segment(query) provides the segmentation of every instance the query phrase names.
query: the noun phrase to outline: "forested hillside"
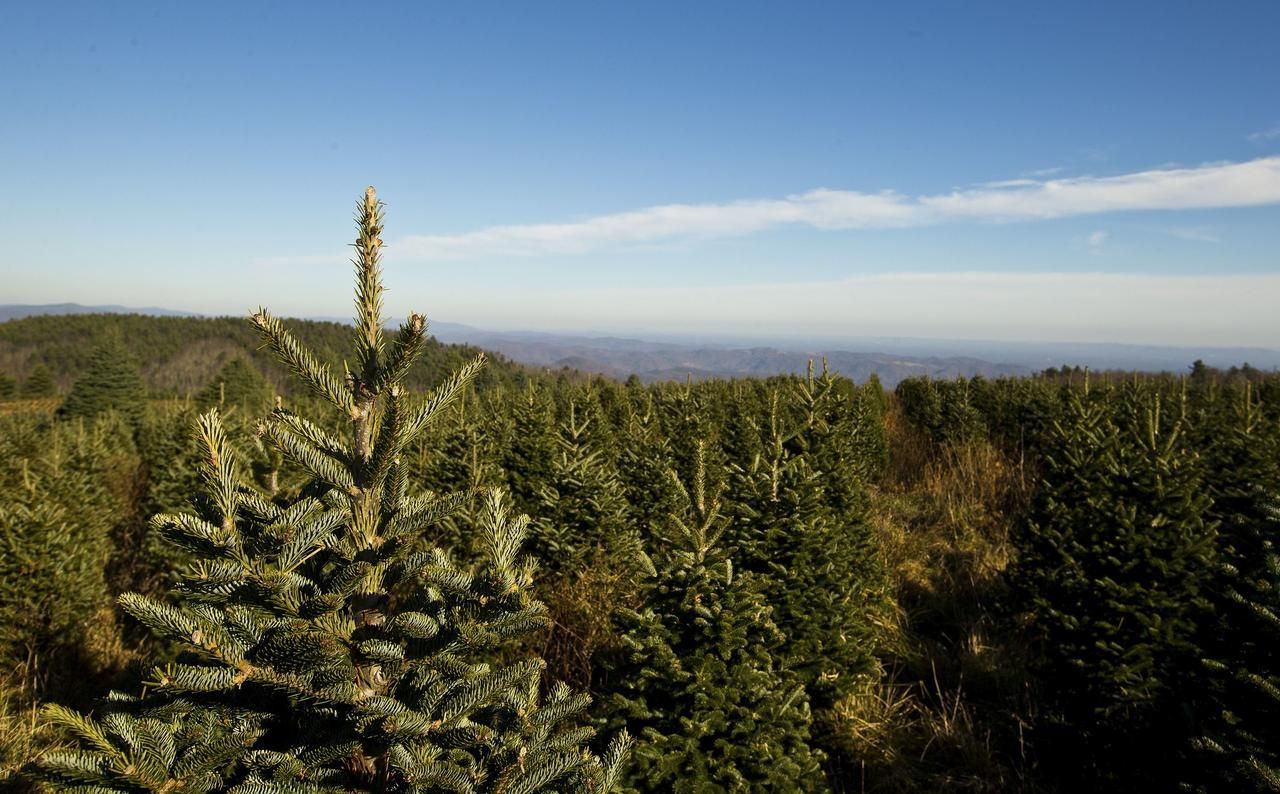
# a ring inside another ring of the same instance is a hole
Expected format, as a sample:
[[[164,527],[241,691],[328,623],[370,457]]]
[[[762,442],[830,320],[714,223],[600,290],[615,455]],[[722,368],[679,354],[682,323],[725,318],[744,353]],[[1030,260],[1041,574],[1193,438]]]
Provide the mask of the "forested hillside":
[[[84,370],[103,341],[117,340],[132,360],[152,397],[188,397],[211,382],[222,367],[237,358],[247,359],[280,392],[291,395],[298,389],[287,378],[286,369],[262,346],[253,329],[241,318],[164,317],[136,314],[37,315],[0,323],[0,377],[23,382],[44,366],[64,392]],[[477,348],[426,341],[420,361],[407,376],[411,388],[425,389],[479,352]],[[353,332],[351,326],[333,322],[301,320],[291,322],[300,341],[309,346],[323,362],[339,367]],[[480,377],[480,384],[519,383],[524,379],[523,369],[492,355],[490,365]]]
[[[1187,378],[1056,372],[1025,378],[854,383],[814,361],[807,376],[649,384],[532,374],[424,341],[420,316],[387,335],[380,316],[380,207],[371,193],[360,206],[356,327],[281,322],[262,311],[249,321],[59,316],[0,325],[11,385],[0,422],[0,651],[11,674],[0,697],[0,758],[9,790],[174,791],[1158,791],[1249,792],[1280,788],[1280,375],[1196,368]]]

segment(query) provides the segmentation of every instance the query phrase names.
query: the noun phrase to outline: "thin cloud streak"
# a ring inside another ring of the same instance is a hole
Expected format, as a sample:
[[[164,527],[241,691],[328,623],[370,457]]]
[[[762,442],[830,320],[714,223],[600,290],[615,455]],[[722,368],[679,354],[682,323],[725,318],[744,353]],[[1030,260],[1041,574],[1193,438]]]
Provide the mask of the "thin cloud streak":
[[[1259,143],[1274,139],[1280,138],[1280,123],[1270,128],[1254,132],[1247,136],[1248,140],[1255,143]]]
[[[1191,241],[1211,243],[1217,243],[1221,242],[1220,236],[1212,229],[1208,227],[1198,226],[1176,226],[1166,229],[1166,233],[1176,238]]]
[[[783,226],[806,226],[824,230],[915,227],[957,221],[1026,221],[1135,210],[1179,210],[1252,206],[1280,203],[1280,156],[1237,163],[1220,163],[1188,168],[1165,168],[1109,177],[1010,180],[944,194],[911,197],[892,191],[876,193],[818,189],[777,199],[747,200],[718,204],[669,204],[564,223],[497,226],[459,235],[421,235],[402,238],[392,250],[399,259],[446,260],[491,255],[568,254],[682,238],[743,236]]]

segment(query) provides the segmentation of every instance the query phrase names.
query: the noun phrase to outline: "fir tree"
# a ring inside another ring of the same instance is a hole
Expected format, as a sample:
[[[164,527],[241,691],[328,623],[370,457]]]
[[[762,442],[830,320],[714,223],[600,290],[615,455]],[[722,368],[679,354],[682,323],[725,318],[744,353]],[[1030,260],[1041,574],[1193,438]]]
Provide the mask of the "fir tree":
[[[533,548],[537,557],[553,561],[556,574],[579,569],[589,562],[620,561],[624,558],[633,558],[638,541],[629,530],[628,507],[621,484],[613,467],[591,440],[601,436],[592,430],[599,417],[583,416],[576,403],[571,401],[556,440],[559,449],[553,458],[549,483],[540,490],[539,519],[534,523]]]
[[[1233,565],[1223,566],[1224,597],[1219,608],[1220,626],[1235,641],[1217,658],[1207,659],[1211,691],[1218,710],[1208,722],[1207,729],[1193,744],[1200,753],[1195,766],[1198,792],[1280,792],[1280,658],[1276,657],[1280,642],[1280,509],[1273,506],[1255,532],[1256,554],[1248,575]]]
[[[1214,595],[1213,619],[1205,622],[1200,642],[1205,658],[1208,717],[1204,733],[1193,744],[1200,751],[1191,766],[1195,790],[1215,792],[1280,792],[1280,660],[1275,649],[1280,648],[1280,515],[1266,497],[1280,490],[1280,429],[1267,420],[1248,383],[1239,393],[1208,397],[1197,418],[1205,452],[1204,481],[1214,501],[1209,513],[1219,522],[1219,569]]]
[[[1042,654],[1039,668],[1051,725],[1046,734],[1072,766],[1061,774],[1081,774],[1095,786],[1154,781],[1177,773],[1173,764],[1188,739],[1179,703],[1189,695],[1197,622],[1203,614],[1213,566],[1214,527],[1204,520],[1209,501],[1198,476],[1195,458],[1184,445],[1183,426],[1163,408],[1159,396],[1135,386],[1122,393],[1114,404],[1073,394],[1043,456],[1044,480],[1018,542],[1021,554],[1012,579]]]
[[[553,401],[547,391],[531,381],[523,390],[514,395],[507,412],[510,424],[508,437],[501,450],[501,465],[507,475],[508,487],[515,505],[524,510],[532,510],[541,500],[541,492],[551,482],[553,462],[558,449]]]
[[[499,484],[502,480],[502,473],[494,462],[493,444],[495,440],[477,417],[479,406],[475,394],[468,389],[463,391],[456,402],[445,411],[436,427],[428,430],[416,445],[416,461],[406,470],[409,477],[427,490],[439,493],[452,492],[467,492],[472,494],[459,511],[442,519],[434,537],[436,542],[455,546],[455,550],[468,555],[478,551],[464,539],[476,536],[470,530],[475,525],[480,507],[479,490]]]
[[[672,482],[685,506],[655,538],[656,573],[642,609],[621,609],[617,619],[624,643],[608,667],[605,703],[616,721],[635,727],[639,736],[629,784],[636,790],[688,792],[771,791],[783,792],[821,790],[826,787],[820,768],[821,754],[811,749],[809,739],[811,715],[802,683],[781,664],[786,640],[774,622],[757,578],[736,573],[722,542],[728,521],[721,515],[718,493],[707,493],[702,454],[698,453],[689,489],[672,472]]]
[[[0,373],[0,400],[10,400],[14,398],[17,392],[17,379],[6,373]]]
[[[130,430],[115,416],[96,423],[35,424],[10,416],[0,426],[0,593],[0,658],[9,669],[25,665],[28,688],[68,696],[117,661],[108,650],[117,635],[107,574],[113,558],[113,533],[128,514],[129,476],[134,464]]]
[[[594,654],[614,641],[610,625],[612,612],[632,597],[638,576],[649,564],[643,553],[639,535],[632,526],[623,486],[610,462],[592,442],[602,434],[593,432],[593,425],[601,419],[600,411],[592,411],[595,421],[581,415],[572,399],[556,440],[558,449],[552,460],[549,480],[540,490],[539,518],[532,526],[531,546],[537,559],[549,561],[545,578],[551,597],[553,625],[546,642],[544,655],[561,675],[584,687],[591,685]]]
[[[833,377],[824,361],[820,375],[815,378],[812,360],[807,377],[795,385],[793,399],[799,410],[799,426],[787,442],[794,454],[804,456],[823,477],[826,503],[839,521],[848,524],[858,524],[866,510],[866,485],[879,476],[885,465],[884,434],[880,416],[856,398],[850,381]]]
[[[235,358],[223,366],[213,381],[196,395],[195,404],[203,409],[218,407],[223,413],[234,407],[247,413],[258,413],[270,406],[273,396],[272,388],[254,366],[243,358]]]
[[[382,208],[371,187],[358,207],[355,361],[338,379],[264,309],[251,317],[267,343],[299,377],[347,420],[347,441],[300,415],[278,408],[259,430],[314,478],[299,498],[273,501],[247,481],[215,410],[200,417],[204,494],[194,514],[161,514],[152,526],[197,557],[168,601],[126,594],[121,605],[151,630],[185,649],[178,663],[155,668],[141,698],[115,695],[95,719],[51,706],[46,715],[79,737],[80,748],[46,754],[32,765],[31,773],[63,790],[106,792],[494,792],[607,790],[620,769],[627,741],[623,734],[600,759],[583,748],[593,732],[572,726],[588,699],[556,684],[544,695],[540,661],[492,662],[493,650],[543,624],[546,609],[530,596],[532,564],[519,556],[528,520],[511,516],[499,491],[487,495],[480,527],[485,558],[474,570],[460,567],[442,550],[421,548],[422,529],[459,506],[466,496],[407,495],[400,453],[452,403],[483,364],[482,355],[419,402],[409,399],[401,381],[423,345],[425,320],[412,314],[389,345],[383,338],[380,264]]]
[[[935,442],[954,443],[985,437],[987,431],[982,417],[971,401],[972,395],[971,382],[961,379],[950,381],[937,381],[927,378],[920,377],[906,379],[899,383],[894,393],[907,416],[915,426],[928,433]]]
[[[851,475],[846,471],[821,472],[813,464],[822,457],[818,449],[836,457],[833,439],[815,437],[816,428],[807,420],[789,431],[782,426],[781,393],[773,393],[761,448],[746,469],[734,466],[730,483],[735,500],[733,537],[744,569],[761,574],[779,626],[788,637],[787,656],[800,674],[816,707],[828,707],[861,676],[874,672],[873,620],[883,601],[884,583],[870,530],[852,504],[853,490],[842,493],[840,479]]]
[[[136,425],[140,422],[145,409],[146,392],[136,366],[119,338],[114,335],[110,335],[93,350],[84,373],[74,384],[70,393],[57,412],[61,418],[91,417],[107,411],[118,411]]]
[[[671,440],[664,434],[652,393],[634,391],[631,396],[632,404],[621,431],[618,470],[634,526],[644,535],[651,535],[650,528],[656,528],[666,521],[668,516],[681,508],[672,487],[668,473],[673,464]]]
[[[57,386],[52,373],[45,364],[37,364],[23,383],[21,393],[23,398],[30,399],[38,399],[55,396],[57,392]]]

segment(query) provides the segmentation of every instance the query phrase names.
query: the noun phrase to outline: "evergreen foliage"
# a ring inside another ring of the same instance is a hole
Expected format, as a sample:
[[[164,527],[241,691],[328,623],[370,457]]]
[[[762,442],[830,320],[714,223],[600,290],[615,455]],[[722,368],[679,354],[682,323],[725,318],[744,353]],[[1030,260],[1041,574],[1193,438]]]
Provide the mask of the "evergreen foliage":
[[[0,323],[0,361],[32,361],[49,371],[49,382],[70,382],[88,367],[97,344],[111,334],[127,341],[135,359],[145,363],[144,382],[150,395],[188,398],[207,386],[229,359],[245,358],[293,404],[304,399],[308,389],[290,378],[288,371],[269,351],[260,348],[257,331],[237,317],[161,317],[131,314],[87,314],[79,315],[38,315]],[[481,350],[466,345],[446,345],[428,337],[403,383],[416,392],[436,387],[445,375],[474,358]],[[289,322],[296,339],[311,350],[320,362],[340,368],[352,334],[350,324],[298,319]],[[486,369],[476,376],[475,385],[482,389],[502,385],[517,388],[529,378],[528,370],[490,353]]]
[[[1268,497],[1280,490],[1280,435],[1267,418],[1249,383],[1243,389],[1222,391],[1210,386],[1195,418],[1205,451],[1204,480],[1214,502],[1209,512],[1218,523],[1220,564],[1214,594],[1214,620],[1206,622],[1200,645],[1208,675],[1204,708],[1208,712],[1206,731],[1193,743],[1200,753],[1192,767],[1193,789],[1217,792],[1280,792],[1280,595],[1280,516]]]
[[[629,783],[633,790],[686,792],[823,790],[825,783],[819,767],[822,755],[810,747],[810,711],[802,682],[783,665],[786,639],[773,620],[757,577],[736,573],[722,539],[729,522],[720,512],[719,493],[706,491],[706,475],[700,449],[688,487],[672,472],[673,486],[685,505],[654,538],[655,579],[650,583],[643,608],[619,610],[618,621],[623,643],[609,667],[605,704],[616,722],[635,727],[638,740]]]
[[[260,413],[271,405],[273,394],[271,387],[251,363],[242,358],[234,358],[221,369],[213,381],[195,396],[195,404],[204,410],[215,406],[224,412],[232,408],[251,414]]]
[[[906,414],[916,426],[925,431],[935,441],[953,443],[985,436],[987,431],[981,414],[974,405],[972,382],[961,379],[953,381],[936,381],[926,378],[907,378],[900,382],[895,391],[895,396]]]
[[[619,452],[617,465],[633,524],[643,535],[666,522],[668,516],[680,509],[677,493],[670,486],[669,468],[673,465],[672,440],[665,432],[652,394],[633,394],[626,413],[621,419],[624,442]]]
[[[593,440],[591,415],[583,416],[575,402],[570,403],[556,439],[558,449],[552,459],[549,481],[540,490],[539,519],[534,523],[532,548],[537,558],[549,560],[555,573],[581,569],[590,563],[618,566],[636,558],[639,540],[630,529],[627,503],[621,483],[614,468]]]
[[[358,207],[355,359],[340,380],[264,309],[251,318],[269,346],[348,423],[345,441],[298,414],[280,408],[260,425],[260,433],[312,476],[311,485],[296,498],[271,498],[248,479],[214,409],[198,420],[204,492],[193,513],[158,514],[151,526],[197,558],[167,600],[128,593],[120,601],[128,613],[184,650],[179,662],[155,668],[142,697],[114,695],[93,719],[56,705],[46,708],[46,716],[79,738],[79,748],[46,753],[31,766],[30,773],[59,789],[81,791],[378,792],[608,790],[620,770],[628,741],[622,733],[601,758],[584,748],[593,731],[573,725],[588,700],[557,684],[543,693],[540,661],[495,662],[494,651],[544,623],[546,610],[530,595],[532,563],[519,555],[529,521],[510,515],[500,491],[487,494],[479,524],[484,560],[474,568],[461,567],[439,548],[422,548],[422,529],[457,508],[467,495],[410,494],[399,456],[459,395],[485,362],[480,356],[421,401],[410,400],[402,383],[423,343],[425,321],[412,314],[389,344],[382,331],[380,265],[382,210],[371,187]]]
[[[537,559],[546,560],[545,577],[556,596],[545,654],[557,670],[585,687],[591,683],[594,654],[609,641],[611,614],[635,594],[637,578],[651,565],[642,550],[639,534],[633,529],[624,490],[614,467],[593,441],[602,435],[592,432],[592,413],[597,423],[603,419],[599,411],[579,413],[576,401],[570,401],[556,440],[559,449],[553,457],[548,481],[540,490],[539,519],[533,524],[531,547]]]
[[[118,337],[109,336],[96,347],[84,372],[76,381],[66,399],[58,410],[60,418],[91,417],[107,411],[117,411],[135,425],[141,421],[145,405],[146,393],[136,365]]]
[[[853,440],[849,434],[838,439],[832,426],[816,415],[828,398],[814,393],[812,380],[800,386],[802,415],[796,425],[786,429],[778,392],[772,393],[760,449],[746,469],[734,465],[729,485],[735,501],[733,538],[744,570],[762,575],[766,594],[775,608],[775,617],[787,636],[787,661],[796,667],[816,707],[828,707],[859,678],[874,671],[873,620],[884,592],[872,535],[859,513],[857,471],[838,443]],[[819,470],[825,456],[830,470]]]
[[[0,400],[11,400],[16,396],[18,384],[16,379],[7,373],[0,373]]]
[[[21,393],[24,398],[35,399],[54,396],[57,392],[57,386],[52,373],[48,367],[42,364],[37,364],[23,383]]]
[[[1210,715],[1206,732],[1193,743],[1200,752],[1193,789],[1209,792],[1280,792],[1280,658],[1277,654],[1280,642],[1280,511],[1273,505],[1252,536],[1254,556],[1236,558],[1250,562],[1245,571],[1233,564],[1223,565],[1223,598],[1219,613],[1225,633],[1234,642],[1221,648],[1221,657],[1206,660],[1216,712]]]
[[[10,669],[21,664],[32,671],[31,683],[38,691],[71,692],[110,663],[100,651],[114,640],[115,630],[107,572],[112,560],[113,532],[126,515],[128,488],[123,479],[134,466],[129,432],[115,417],[90,425],[79,422],[40,428],[8,417],[0,425],[0,539],[0,660]]]
[[[642,383],[466,364],[476,351],[438,344],[409,329],[377,340],[368,271],[362,264],[356,355],[341,359],[353,326],[299,321],[290,336],[264,312],[254,326],[217,318],[37,317],[0,324],[0,360],[53,388],[88,370],[107,335],[129,340],[151,399],[132,398],[141,421],[131,426],[117,409],[51,423],[52,400],[3,403],[0,424],[0,656],[13,675],[0,681],[0,791],[14,791],[13,762],[43,752],[31,775],[71,790],[407,791],[416,772],[491,791],[530,768],[568,772],[542,787],[568,791],[617,767],[584,754],[583,701],[551,679],[599,696],[598,723],[642,728],[643,747],[624,784],[632,790],[1045,791],[1274,791],[1278,763],[1277,554],[1280,520],[1268,507],[1280,491],[1280,376],[1245,366],[1181,376],[1099,373],[1068,366],[1031,377],[905,382],[894,395],[826,372],[758,379]],[[145,657],[158,663],[141,697],[115,695],[96,707],[88,698],[126,679],[125,663]],[[78,740],[79,752],[33,714],[38,702]],[[125,589],[127,609],[142,619],[118,626],[111,599]],[[305,376],[295,388],[271,354],[281,354]],[[275,390],[286,407],[257,422]],[[406,392],[434,386],[435,396],[419,401]],[[256,349],[263,328],[275,351]]]
[[[508,418],[507,437],[500,450],[500,465],[506,473],[507,486],[514,504],[522,511],[533,511],[541,501],[542,491],[551,481],[553,465],[558,449],[555,427],[555,408],[550,394],[536,383],[530,382],[510,400],[508,410],[500,414]]]
[[[1154,396],[1132,387],[1116,395],[1070,396],[1064,416],[1055,424],[1043,458],[1043,482],[1021,536],[1014,584],[1042,656],[1039,667],[1050,715],[1061,727],[1049,739],[1074,747],[1071,769],[1058,770],[1061,775],[1081,774],[1095,786],[1165,780],[1166,787],[1188,730],[1180,708],[1195,686],[1189,674],[1198,622],[1204,614],[1214,563],[1214,528],[1205,518],[1209,505],[1194,457],[1185,446],[1183,423]]]

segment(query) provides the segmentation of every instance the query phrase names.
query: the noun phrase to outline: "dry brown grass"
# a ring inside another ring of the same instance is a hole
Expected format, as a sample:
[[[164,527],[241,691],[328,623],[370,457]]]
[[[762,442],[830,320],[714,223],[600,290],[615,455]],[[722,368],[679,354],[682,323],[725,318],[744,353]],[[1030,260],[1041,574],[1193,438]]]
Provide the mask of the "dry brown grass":
[[[623,606],[634,606],[636,587],[634,580],[605,565],[588,565],[576,576],[551,582],[541,597],[550,609],[552,623],[544,634],[539,654],[547,663],[550,677],[567,683],[576,689],[587,691],[591,689],[595,655],[618,641],[612,622],[614,611]]]
[[[1021,650],[1000,621],[995,607],[1004,586],[1003,574],[1013,559],[1011,531],[1027,501],[1033,476],[1026,465],[983,439],[955,445],[938,445],[910,426],[895,405],[885,417],[890,441],[890,470],[885,482],[871,493],[871,519],[895,592],[897,622],[886,626],[881,646],[888,678],[848,697],[822,718],[843,753],[858,761],[856,770],[844,770],[843,791],[1003,791],[1028,789],[1019,732],[1024,708]]]
[[[1017,790],[1021,787],[1019,772],[1002,758],[991,729],[980,719],[963,686],[946,686],[934,670],[932,681],[867,681],[863,688],[845,697],[830,710],[817,715],[818,726],[842,757],[856,760],[840,770],[837,782],[841,792],[902,791],[972,791],[991,792]]]
[[[0,401],[0,416],[15,414],[35,414],[51,416],[61,403],[60,398],[51,398],[49,399],[25,399]]]

